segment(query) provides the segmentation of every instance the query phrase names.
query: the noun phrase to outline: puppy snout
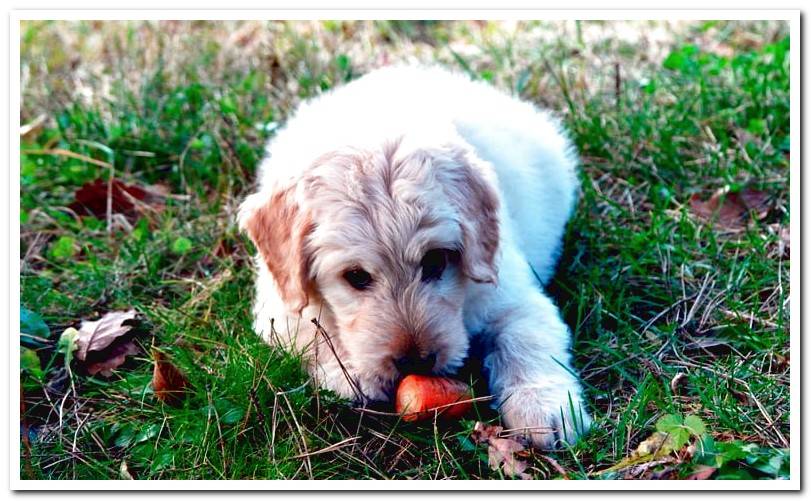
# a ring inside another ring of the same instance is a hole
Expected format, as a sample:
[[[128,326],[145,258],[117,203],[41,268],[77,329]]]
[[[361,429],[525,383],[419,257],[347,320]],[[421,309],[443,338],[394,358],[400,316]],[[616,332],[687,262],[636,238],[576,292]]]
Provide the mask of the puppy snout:
[[[431,374],[436,363],[437,355],[433,352],[429,353],[424,356],[419,353],[416,349],[411,349],[404,356],[394,359],[394,365],[401,374]]]

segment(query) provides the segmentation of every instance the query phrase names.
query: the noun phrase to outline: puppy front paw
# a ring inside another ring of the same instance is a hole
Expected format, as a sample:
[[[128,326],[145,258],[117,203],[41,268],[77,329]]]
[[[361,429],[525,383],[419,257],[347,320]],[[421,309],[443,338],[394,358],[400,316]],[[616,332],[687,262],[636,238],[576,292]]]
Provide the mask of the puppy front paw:
[[[586,406],[583,402],[580,389],[576,382],[570,385],[543,385],[508,388],[503,392],[500,409],[506,429],[514,430],[529,439],[533,446],[544,449],[550,449],[565,443],[573,444],[579,436],[587,432],[591,425],[591,418]]]

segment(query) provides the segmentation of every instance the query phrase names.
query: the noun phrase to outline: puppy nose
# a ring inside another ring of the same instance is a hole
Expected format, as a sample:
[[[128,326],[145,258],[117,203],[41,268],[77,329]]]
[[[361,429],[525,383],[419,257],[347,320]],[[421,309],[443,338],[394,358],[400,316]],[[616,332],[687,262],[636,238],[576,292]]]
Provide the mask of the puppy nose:
[[[436,353],[431,353],[424,357],[421,356],[417,350],[411,350],[403,356],[394,360],[395,367],[402,374],[430,374],[433,370],[437,358]]]

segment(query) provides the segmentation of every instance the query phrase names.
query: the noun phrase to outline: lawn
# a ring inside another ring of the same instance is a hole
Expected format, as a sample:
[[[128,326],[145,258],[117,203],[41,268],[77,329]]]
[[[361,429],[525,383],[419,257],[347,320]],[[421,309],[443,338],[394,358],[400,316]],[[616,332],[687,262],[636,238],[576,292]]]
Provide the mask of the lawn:
[[[488,465],[489,446],[476,438],[476,421],[497,425],[499,417],[484,404],[460,422],[405,423],[391,416],[360,412],[331,393],[311,387],[296,357],[263,344],[251,331],[252,247],[235,225],[235,209],[251,187],[264,143],[300,102],[386,63],[401,61],[439,62],[560,113],[582,157],[580,202],[566,235],[563,256],[550,290],[573,333],[575,357],[595,419],[593,430],[573,446],[554,451],[525,450],[515,456],[536,479],[689,478],[787,478],[789,465],[789,88],[789,23],[777,22],[188,22],[31,22],[21,28],[21,210],[21,479],[496,479],[510,476]],[[137,348],[107,374],[92,373],[62,332],[108,313],[135,309],[139,323],[128,335]],[[178,367],[189,383],[179,399],[161,399],[152,384],[156,358]],[[154,195],[107,205],[107,188],[148,187]],[[100,208],[76,202],[79,189],[101,178]]]

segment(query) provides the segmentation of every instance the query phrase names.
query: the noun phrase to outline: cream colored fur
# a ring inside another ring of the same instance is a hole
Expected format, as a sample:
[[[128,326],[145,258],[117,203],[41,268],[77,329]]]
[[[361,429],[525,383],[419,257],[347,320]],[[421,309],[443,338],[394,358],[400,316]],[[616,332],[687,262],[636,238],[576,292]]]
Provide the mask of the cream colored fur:
[[[436,68],[396,67],[381,69],[302,105],[268,145],[268,155],[260,167],[258,191],[247,198],[240,209],[240,224],[258,246],[255,310],[255,330],[268,341],[302,353],[317,383],[358,401],[387,400],[401,375],[393,362],[410,348],[436,355],[435,374],[452,374],[463,364],[474,337],[489,349],[483,358],[490,386],[507,427],[525,429],[536,445],[549,447],[561,439],[571,442],[589,427],[590,417],[571,364],[570,331],[542,287],[553,275],[564,229],[577,197],[576,156],[559,123],[549,115],[486,84]],[[420,275],[420,261],[429,249],[458,250],[459,262],[451,262],[439,280],[425,282]],[[344,278],[345,271],[360,267],[374,278],[369,290],[355,290]]]

